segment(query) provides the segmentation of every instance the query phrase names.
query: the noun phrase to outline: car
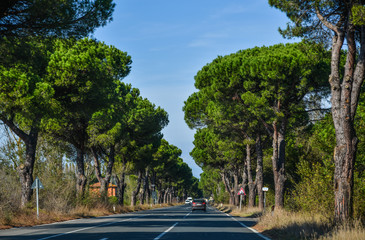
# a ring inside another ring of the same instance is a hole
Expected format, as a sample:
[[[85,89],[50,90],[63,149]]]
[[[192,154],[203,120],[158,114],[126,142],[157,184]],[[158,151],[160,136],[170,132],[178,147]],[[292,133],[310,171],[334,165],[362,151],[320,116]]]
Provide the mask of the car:
[[[193,200],[193,198],[192,197],[188,197],[185,201],[185,204],[191,204]]]
[[[192,202],[192,211],[197,210],[202,210],[206,211],[206,205],[207,205],[205,200],[203,199],[194,199]]]

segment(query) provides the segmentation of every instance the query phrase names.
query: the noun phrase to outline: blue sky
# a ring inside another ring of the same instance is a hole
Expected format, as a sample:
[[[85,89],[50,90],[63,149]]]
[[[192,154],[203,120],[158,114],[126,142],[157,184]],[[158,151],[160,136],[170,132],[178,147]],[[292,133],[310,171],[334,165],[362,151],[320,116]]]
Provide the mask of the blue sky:
[[[132,86],[140,89],[141,95],[168,112],[170,124],[163,130],[164,137],[169,143],[178,147],[183,151],[182,158],[192,168],[194,176],[198,177],[202,171],[194,162],[189,154],[193,147],[193,143],[195,130],[189,129],[185,123],[182,108],[186,99],[196,90],[194,86],[194,76],[205,65],[220,55],[225,55],[256,46],[270,45],[289,42],[278,33],[278,27],[284,28],[288,20],[285,15],[276,9],[270,7],[267,0],[187,0],[183,1],[171,0],[116,0],[116,7],[113,17],[113,21],[102,28],[97,29],[93,36],[97,39],[128,53],[133,61],[131,74],[123,80],[132,84]]]

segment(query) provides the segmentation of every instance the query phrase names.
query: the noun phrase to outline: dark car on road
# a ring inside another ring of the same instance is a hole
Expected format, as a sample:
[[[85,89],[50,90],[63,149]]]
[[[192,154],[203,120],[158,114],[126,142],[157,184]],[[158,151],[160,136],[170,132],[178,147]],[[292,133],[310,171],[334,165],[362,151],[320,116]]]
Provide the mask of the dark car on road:
[[[192,202],[192,211],[197,210],[202,210],[206,211],[206,205],[207,205],[205,200],[203,199],[194,199]]]

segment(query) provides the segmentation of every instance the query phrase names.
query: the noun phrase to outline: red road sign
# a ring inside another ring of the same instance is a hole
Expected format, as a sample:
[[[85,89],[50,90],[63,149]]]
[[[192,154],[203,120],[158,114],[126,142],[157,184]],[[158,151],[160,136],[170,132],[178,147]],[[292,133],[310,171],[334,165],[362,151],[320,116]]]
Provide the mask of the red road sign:
[[[238,195],[246,195],[244,190],[241,186],[240,192],[239,190]]]

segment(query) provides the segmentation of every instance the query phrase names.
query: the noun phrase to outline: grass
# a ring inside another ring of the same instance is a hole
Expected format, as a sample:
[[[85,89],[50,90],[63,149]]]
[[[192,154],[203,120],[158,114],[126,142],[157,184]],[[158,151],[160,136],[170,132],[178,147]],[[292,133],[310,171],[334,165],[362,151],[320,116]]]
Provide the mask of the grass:
[[[241,211],[236,206],[224,205],[214,205],[220,210],[235,216],[257,218],[257,223],[253,228],[272,239],[273,240],[349,240],[347,239],[356,240],[365,240],[365,229],[360,221],[355,221],[351,224],[336,226],[330,218],[316,213],[294,212],[283,210],[277,210],[274,212],[268,211],[264,214],[257,208],[250,208],[244,207]]]
[[[363,225],[362,225],[357,221],[355,221],[354,224],[350,225],[344,225],[334,228],[332,232],[329,233],[316,239],[320,240],[349,240],[347,239],[356,240],[361,240],[365,239],[365,229]]]
[[[259,221],[255,228],[259,230],[264,234],[269,236],[273,239],[291,240],[292,239],[317,239],[318,236],[321,236],[331,231],[333,225],[331,220],[323,216],[315,214],[291,212],[283,210],[275,210],[275,212],[268,212],[264,215],[260,217]]]
[[[64,221],[81,218],[87,218],[104,216],[119,213],[126,213],[164,207],[171,206],[167,204],[149,205],[138,205],[133,207],[127,206],[116,206],[115,210],[106,204],[97,204],[95,207],[91,208],[84,206],[78,206],[66,213],[57,211],[50,211],[40,210],[39,214],[39,218],[37,218],[36,209],[34,208],[25,208],[16,212],[10,213],[0,213],[0,229],[8,229],[14,227],[25,227],[56,222]]]

